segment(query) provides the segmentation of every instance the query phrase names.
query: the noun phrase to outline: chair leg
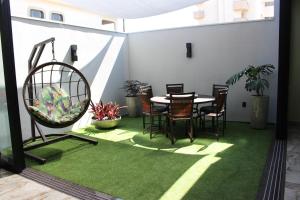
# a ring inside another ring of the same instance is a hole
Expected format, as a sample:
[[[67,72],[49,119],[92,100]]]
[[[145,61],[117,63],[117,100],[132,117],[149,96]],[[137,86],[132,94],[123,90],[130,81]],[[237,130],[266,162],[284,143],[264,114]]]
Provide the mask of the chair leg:
[[[207,125],[205,124],[206,122],[205,113],[203,116],[203,122],[202,120],[203,125],[202,123],[203,128],[202,126],[203,130],[207,129],[206,128],[205,126]]]
[[[145,134],[145,127],[146,129],[145,124],[145,115],[143,113],[142,117],[143,125],[143,134]]]
[[[224,124],[224,128],[226,128],[227,124],[227,116],[226,107],[225,110],[223,114],[224,114],[224,122],[225,120]]]
[[[216,125],[215,129],[217,138],[217,141],[219,141],[219,118],[217,115],[216,120],[216,122],[215,127]]]
[[[215,117],[212,117],[212,130],[215,131]]]
[[[189,125],[188,122],[190,121],[185,121],[185,135],[188,136],[189,129]]]
[[[153,123],[154,119],[153,121],[153,116],[150,116],[150,139],[152,139]]]
[[[166,116],[166,120],[165,129],[166,137],[168,137],[168,133],[170,130],[170,120],[168,116]]]
[[[161,116],[164,117],[165,117],[163,121],[161,122],[163,122],[162,125],[162,133],[166,134],[166,138],[167,136],[167,117],[165,116]]]
[[[192,143],[193,142],[194,132],[194,126],[193,119],[192,119],[190,120],[189,121],[189,127],[190,131],[189,132],[190,142]]]
[[[196,139],[196,134],[197,132],[195,126],[194,122],[193,124],[192,122],[192,130],[193,142],[195,137]]]
[[[175,143],[175,139],[173,133],[174,129],[173,131],[174,127],[174,125],[172,119],[170,123],[169,140],[170,139],[171,140],[171,144],[174,144]]]
[[[198,128],[200,131],[201,127],[201,117],[199,114],[197,117],[196,124],[194,124],[197,130]]]
[[[199,124],[197,124],[195,125],[198,126],[199,130],[202,128],[202,119],[201,115],[197,116],[199,117],[199,123],[198,122],[195,122]]]
[[[223,114],[223,125],[222,134],[224,137],[226,125],[226,116],[224,112]]]
[[[158,122],[159,124],[158,125],[160,131],[161,129],[161,115],[159,115],[158,118]]]

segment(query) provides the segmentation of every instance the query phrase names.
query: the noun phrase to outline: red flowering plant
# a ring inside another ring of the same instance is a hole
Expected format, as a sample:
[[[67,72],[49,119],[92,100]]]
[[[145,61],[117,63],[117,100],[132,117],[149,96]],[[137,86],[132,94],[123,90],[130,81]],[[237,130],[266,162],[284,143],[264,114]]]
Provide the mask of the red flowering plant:
[[[120,117],[120,109],[125,107],[126,106],[122,106],[122,107],[115,103],[110,102],[108,103],[103,103],[101,100],[100,103],[99,103],[94,104],[91,100],[91,107],[90,111],[93,115],[93,119],[101,121],[102,120],[111,120],[116,119]]]

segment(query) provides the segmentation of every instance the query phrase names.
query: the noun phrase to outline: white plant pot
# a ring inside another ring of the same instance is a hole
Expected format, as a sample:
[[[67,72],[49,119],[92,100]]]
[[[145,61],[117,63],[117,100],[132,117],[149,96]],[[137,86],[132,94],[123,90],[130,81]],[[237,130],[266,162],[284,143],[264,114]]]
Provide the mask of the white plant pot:
[[[128,114],[130,117],[135,117],[140,115],[140,101],[138,97],[124,97],[126,98],[126,102],[127,106]]]
[[[269,99],[269,97],[267,96],[252,96],[252,100],[251,119],[251,127],[257,129],[263,129],[266,127],[268,115]]]

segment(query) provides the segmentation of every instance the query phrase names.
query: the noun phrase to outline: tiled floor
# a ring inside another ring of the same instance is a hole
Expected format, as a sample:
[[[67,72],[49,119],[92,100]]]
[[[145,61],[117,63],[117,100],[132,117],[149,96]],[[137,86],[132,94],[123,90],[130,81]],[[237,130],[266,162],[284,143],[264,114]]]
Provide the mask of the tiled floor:
[[[7,171],[0,168],[0,179],[8,176],[13,175],[11,173]]]
[[[285,200],[300,200],[300,127],[290,127],[289,132],[289,134],[287,146],[287,153],[286,172],[285,193]]]
[[[67,195],[52,189],[25,178],[19,175],[13,174],[10,173],[2,169],[0,169],[0,200],[43,200],[75,200],[76,198]]]

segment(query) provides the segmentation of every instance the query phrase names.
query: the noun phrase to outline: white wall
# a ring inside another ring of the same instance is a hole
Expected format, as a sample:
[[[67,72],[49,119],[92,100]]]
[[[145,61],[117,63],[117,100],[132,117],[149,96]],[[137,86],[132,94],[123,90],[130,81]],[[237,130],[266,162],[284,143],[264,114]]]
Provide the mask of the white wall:
[[[165,83],[185,83],[185,92],[192,91],[203,94],[211,94],[212,86],[213,83],[224,84],[229,77],[243,69],[247,64],[274,64],[277,69],[278,51],[278,19],[270,21],[251,22],[186,28],[175,29],[137,33],[133,33],[129,35],[129,64],[130,78],[146,82],[152,85],[155,95],[162,95],[166,94]],[[239,83],[231,87],[228,99],[228,120],[241,121],[249,121],[250,99],[251,95],[244,90],[244,82],[240,81]],[[270,98],[269,121],[275,123],[276,116],[277,71],[272,75],[270,83],[271,87],[269,91]],[[191,42],[193,50],[193,58],[190,59],[186,58],[186,50],[185,43]],[[242,108],[242,101],[247,102],[247,108]]]
[[[124,93],[120,88],[124,81],[128,79],[128,47],[126,34],[115,33],[97,30],[48,22],[12,17],[12,23],[13,37],[15,58],[17,82],[19,93],[19,101],[23,139],[29,137],[31,133],[30,130],[29,116],[24,107],[23,100],[21,95],[23,84],[28,73],[28,67],[27,62],[32,49],[33,45],[51,37],[56,37],[55,45],[56,59],[73,65],[85,75],[91,86],[93,100],[97,102],[101,99],[105,102],[112,101],[124,105]],[[78,61],[72,63],[70,59],[70,45],[75,44],[78,46]],[[40,63],[52,60],[50,45],[47,46],[42,57]],[[77,127],[87,125],[87,121],[81,121]],[[45,129],[45,133],[54,133],[55,129]],[[65,130],[69,130],[73,127],[69,127]],[[57,132],[63,132],[60,128]]]

